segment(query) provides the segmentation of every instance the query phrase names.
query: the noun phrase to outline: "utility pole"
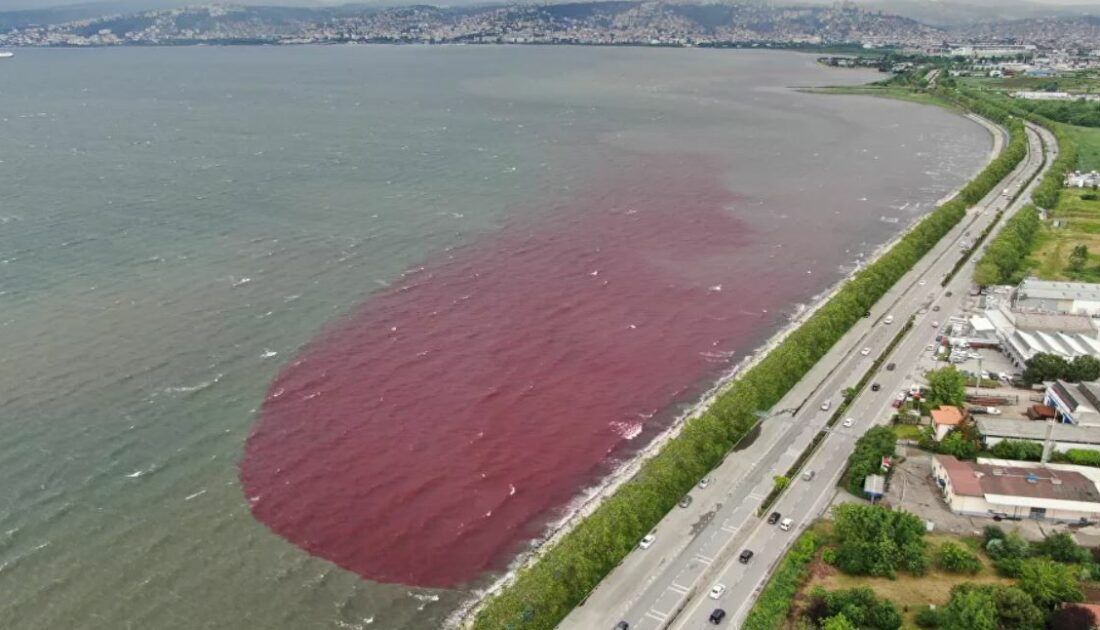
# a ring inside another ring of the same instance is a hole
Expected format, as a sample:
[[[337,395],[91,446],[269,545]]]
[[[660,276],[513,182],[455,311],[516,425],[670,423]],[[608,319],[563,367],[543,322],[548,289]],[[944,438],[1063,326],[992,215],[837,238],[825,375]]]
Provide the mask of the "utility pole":
[[[1043,446],[1041,461],[1042,465],[1048,463],[1054,449],[1054,443],[1052,438],[1055,422],[1053,418],[1048,420],[1047,431]]]

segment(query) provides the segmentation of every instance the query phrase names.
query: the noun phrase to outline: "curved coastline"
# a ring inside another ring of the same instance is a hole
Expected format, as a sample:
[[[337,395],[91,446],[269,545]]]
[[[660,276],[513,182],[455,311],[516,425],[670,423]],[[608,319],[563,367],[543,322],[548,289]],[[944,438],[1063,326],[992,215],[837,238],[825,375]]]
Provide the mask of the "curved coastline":
[[[564,516],[546,527],[543,534],[529,543],[529,548],[516,556],[506,571],[485,588],[477,590],[445,620],[444,628],[474,628],[478,616],[488,602],[511,585],[522,570],[536,564],[542,557],[640,472],[645,464],[657,455],[674,439],[680,435],[688,422],[705,414],[715,403],[740,377],[759,364],[840,292],[842,288],[864,269],[882,258],[938,208],[953,199],[1003,152],[1009,141],[1009,134],[1004,128],[980,116],[948,107],[959,115],[981,125],[992,136],[993,144],[987,159],[960,185],[937,201],[930,212],[914,217],[907,226],[888,241],[880,245],[868,256],[866,264],[854,269],[827,289],[816,295],[790,318],[789,322],[719,377],[691,407],[680,414],[645,446],[597,483],[578,492]],[[745,439],[751,439],[759,420],[729,450],[726,455],[737,450],[737,446]],[[858,94],[891,98],[889,94]]]

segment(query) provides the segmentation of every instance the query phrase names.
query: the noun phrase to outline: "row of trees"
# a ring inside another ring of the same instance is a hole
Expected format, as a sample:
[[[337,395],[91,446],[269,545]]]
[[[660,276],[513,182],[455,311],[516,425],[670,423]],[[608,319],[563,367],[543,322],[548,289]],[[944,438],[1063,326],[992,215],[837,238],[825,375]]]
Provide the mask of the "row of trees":
[[[1055,380],[1062,380],[1072,382],[1094,381],[1100,378],[1100,360],[1092,356],[1082,355],[1069,360],[1057,354],[1039,353],[1027,360],[1021,378],[1028,385]]]
[[[966,199],[984,195],[1023,158],[1025,138],[1018,121],[1009,127],[1013,133],[1010,145],[981,172],[967,194],[948,201],[917,224],[893,248],[850,280],[837,294],[765,358],[735,381],[704,414],[687,422],[680,434],[643,465],[638,474],[536,561],[519,572],[512,584],[486,602],[473,622],[476,629],[522,628],[534,630],[552,628],[600,582],[702,476],[719,464],[735,443],[756,424],[759,412],[775,405],[865,312],[966,214]]]
[[[1039,235],[1041,223],[1037,209],[1030,205],[1023,208],[1007,221],[1003,228],[989,245],[975,269],[974,280],[978,285],[1015,284],[1022,280],[1027,271],[1026,260]]]
[[[1066,174],[1077,168],[1078,156],[1078,148],[1064,125],[1040,113],[1022,108],[1016,100],[1003,97],[997,97],[977,91],[963,88],[949,91],[951,97],[991,119],[999,112],[1005,116],[1013,115],[1022,117],[1051,131],[1055,137],[1059,150],[1059,154],[1032,194],[1032,199],[1040,208],[1053,209],[1058,203]]]

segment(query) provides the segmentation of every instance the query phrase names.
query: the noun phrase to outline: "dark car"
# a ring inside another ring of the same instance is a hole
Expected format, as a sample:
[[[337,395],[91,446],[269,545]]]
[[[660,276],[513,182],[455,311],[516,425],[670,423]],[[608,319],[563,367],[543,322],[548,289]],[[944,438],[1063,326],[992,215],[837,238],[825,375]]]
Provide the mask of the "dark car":
[[[871,312],[869,311],[865,311],[864,315],[862,316],[866,318],[871,316]]]
[[[629,623],[625,621],[619,621],[614,628],[614,630],[629,630]]]
[[[872,383],[871,388],[871,390],[876,392],[880,390],[881,388],[880,384],[876,382],[877,383]]]
[[[939,305],[935,305],[932,309],[935,313],[936,312],[940,311],[940,307]]]
[[[746,549],[741,552],[739,557],[739,561],[744,564],[747,564],[754,555],[753,551]]]
[[[951,291],[947,291],[945,294],[946,297],[952,297],[953,293]]]
[[[679,505],[682,508],[686,508],[690,506],[692,502],[692,498],[690,495],[686,495],[680,500]]]
[[[768,524],[773,524],[773,525],[779,521],[782,515],[778,512],[772,512],[769,516],[767,520]]]
[[[717,625],[723,620],[727,613],[722,609],[719,608],[714,610],[709,617],[709,621],[713,624]]]
[[[889,363],[885,366],[887,371],[892,371],[896,368],[896,364],[894,363]]]

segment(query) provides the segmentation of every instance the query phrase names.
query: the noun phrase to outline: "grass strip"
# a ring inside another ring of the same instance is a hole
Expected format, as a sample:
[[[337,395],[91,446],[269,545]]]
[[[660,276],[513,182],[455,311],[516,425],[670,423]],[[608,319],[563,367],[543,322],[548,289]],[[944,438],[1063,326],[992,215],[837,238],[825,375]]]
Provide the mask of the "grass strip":
[[[825,543],[824,536],[811,530],[800,536],[773,575],[757,600],[743,625],[741,630],[773,630],[779,628],[789,615],[792,608],[794,597],[810,574],[809,567],[818,549]]]

